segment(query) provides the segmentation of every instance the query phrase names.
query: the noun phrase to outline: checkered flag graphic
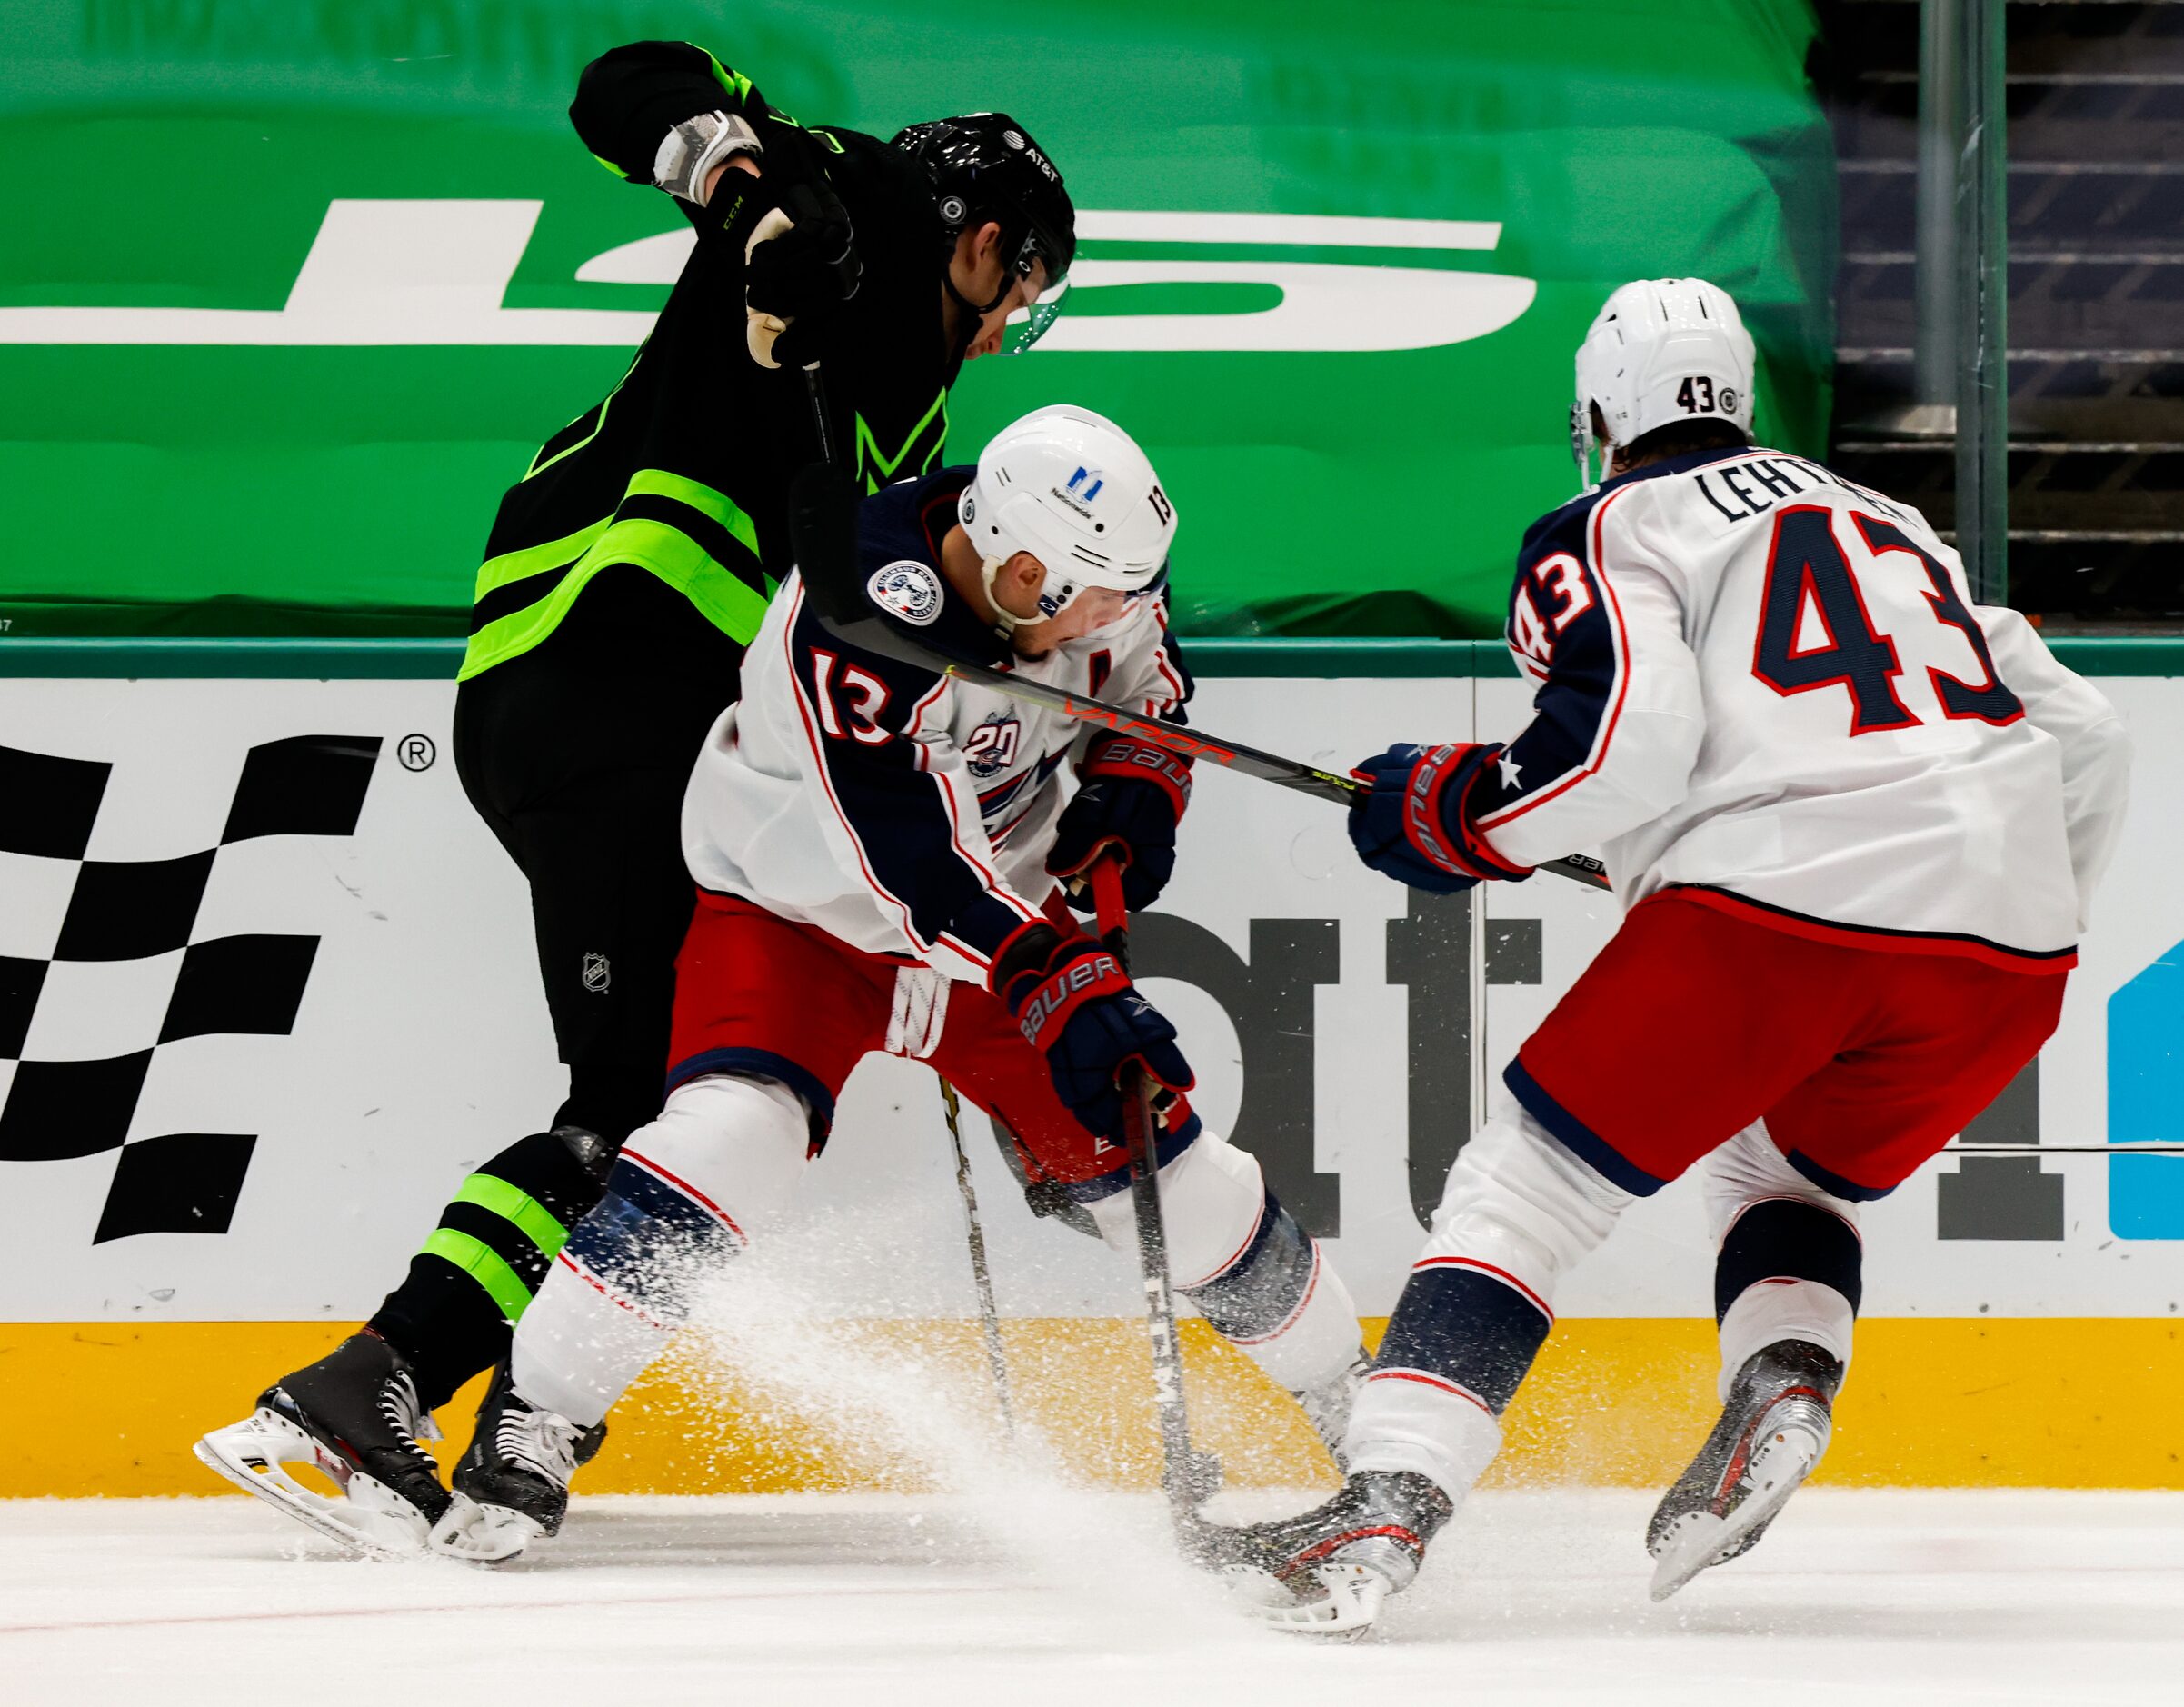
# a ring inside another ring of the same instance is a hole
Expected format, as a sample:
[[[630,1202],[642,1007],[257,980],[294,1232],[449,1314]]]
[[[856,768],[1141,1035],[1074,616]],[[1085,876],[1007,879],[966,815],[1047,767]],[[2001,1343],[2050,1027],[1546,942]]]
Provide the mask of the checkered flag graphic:
[[[222,850],[255,838],[284,835],[348,836],[355,831],[381,743],[378,736],[305,735],[255,745],[247,752],[217,846],[161,860],[102,862],[86,857],[113,765],[0,746],[0,854],[23,856],[43,883],[70,885],[57,934],[45,957],[0,956],[0,1063],[15,1063],[0,1107],[0,1161],[32,1162],[115,1153],[115,1164],[94,1243],[158,1232],[226,1233],[256,1140],[254,1133],[172,1132],[132,1137],[131,1129],[155,1051],[177,1041],[219,1033],[286,1035],[293,1030],[319,943],[315,935],[231,933],[197,941],[193,928]],[[29,1047],[41,998],[58,963],[146,962],[175,955],[161,1021],[135,1051],[98,1059],[42,1059]]]

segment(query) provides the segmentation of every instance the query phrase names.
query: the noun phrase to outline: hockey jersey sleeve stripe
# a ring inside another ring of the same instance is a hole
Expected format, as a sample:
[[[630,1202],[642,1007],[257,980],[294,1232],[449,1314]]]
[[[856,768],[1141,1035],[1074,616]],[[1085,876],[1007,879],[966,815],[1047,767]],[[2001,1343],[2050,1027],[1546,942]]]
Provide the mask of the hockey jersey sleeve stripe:
[[[633,474],[625,490],[622,514],[635,514],[628,507],[631,500],[651,498],[668,500],[697,513],[732,538],[754,563],[761,554],[755,523],[733,499],[718,490],[695,480],[664,470],[646,467]],[[725,552],[714,554],[730,562],[735,554]]]
[[[805,599],[801,583],[794,588],[789,619],[781,629],[785,662],[796,698],[799,717],[820,784],[858,860],[861,873],[873,893],[894,910],[907,938],[921,943],[907,905],[874,873],[863,839],[836,793],[824,752],[824,743],[797,663],[796,630]]]
[[[1591,718],[1590,741],[1582,723],[1554,714],[1541,703],[1541,714],[1511,750],[1521,777],[1547,737],[1574,754],[1582,744],[1582,758],[1557,772],[1542,786],[1522,782],[1523,794],[1513,803],[1479,816],[1478,827],[1485,832],[1512,822],[1563,794],[1600,771],[1607,757],[1626,701],[1631,674],[1627,627],[1620,603],[1605,569],[1604,528],[1609,510],[1631,487],[1613,492],[1594,506],[1585,530],[1584,586],[1593,594],[1595,609],[1577,620],[1583,626],[1589,616],[1610,644],[1609,679],[1596,686],[1582,684],[1577,671],[1550,667],[1543,679],[1541,700],[1560,693],[1579,703],[1573,708],[1579,719]]]

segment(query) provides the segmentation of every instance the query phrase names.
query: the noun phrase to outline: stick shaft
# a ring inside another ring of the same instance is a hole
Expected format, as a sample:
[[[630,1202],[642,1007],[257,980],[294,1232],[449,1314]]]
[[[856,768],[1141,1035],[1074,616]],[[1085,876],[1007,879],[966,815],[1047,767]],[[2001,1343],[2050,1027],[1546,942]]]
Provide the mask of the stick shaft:
[[[1179,1529],[1188,1533],[1194,1519],[1191,1444],[1181,1356],[1158,1177],[1158,1161],[1151,1085],[1142,1070],[1130,1063],[1122,1073],[1124,1137],[1146,1308],[1146,1320],[1153,1373],[1155,1414],[1162,1452],[1162,1487]],[[1091,867],[1100,938],[1127,968],[1127,915],[1121,887],[1121,870],[1112,857],[1102,857]]]
[[[820,462],[833,466],[836,460],[830,421],[827,413],[819,364],[814,361],[804,367],[803,372],[813,417]]]
[[[959,1099],[952,1085],[944,1077],[938,1080],[954,1155],[958,1187],[965,1215],[967,1245],[979,1307],[982,1333],[1004,1434],[1012,1446],[1017,1436],[1006,1352],[1001,1334],[996,1299],[970,1163],[961,1128]]]
[[[949,660],[942,665],[943,673],[1077,719],[1143,739],[1184,756],[1202,758],[1233,771],[1342,805],[1351,805],[1367,789],[1358,779],[1329,772],[1159,718],[1137,714],[1109,702],[1082,696],[973,663]],[[1543,863],[1540,869],[1598,890],[1611,887],[1603,863],[1588,856],[1573,855]]]
[[[855,574],[853,495],[845,499],[838,489],[826,496],[792,494],[791,529],[807,589],[825,626],[847,642],[871,652],[949,675],[1072,718],[1140,738],[1177,753],[1348,807],[1356,802],[1367,786],[1354,777],[1323,770],[1162,719],[1142,715],[1108,702],[1068,691],[939,651],[891,626],[865,602]],[[1544,863],[1540,869],[1596,889],[1611,887],[1604,865],[1588,856],[1574,855]],[[824,418],[813,375],[814,407],[823,434]],[[844,502],[852,508],[847,518],[831,513],[831,506]]]

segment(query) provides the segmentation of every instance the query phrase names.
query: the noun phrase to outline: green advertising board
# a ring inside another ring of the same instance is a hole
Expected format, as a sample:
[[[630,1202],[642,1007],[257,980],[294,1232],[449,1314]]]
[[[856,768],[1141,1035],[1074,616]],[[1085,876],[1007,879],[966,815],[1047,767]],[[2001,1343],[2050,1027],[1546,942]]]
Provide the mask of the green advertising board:
[[[494,504],[546,435],[612,386],[664,296],[688,229],[662,195],[602,173],[566,126],[565,106],[583,64],[618,41],[668,35],[704,43],[799,117],[880,132],[952,111],[1004,108],[1029,125],[1062,165],[1083,216],[1078,284],[1058,330],[1032,354],[968,368],[952,405],[954,456],[1028,407],[1069,399],[1111,413],[1142,438],[1179,504],[1178,620],[1190,634],[1483,634],[1498,628],[1510,555],[1523,525],[1574,489],[1564,430],[1572,349],[1606,293],[1632,275],[1700,274],[1739,296],[1760,345],[1760,434],[1808,454],[1825,448],[1835,236],[1831,145],[1802,71],[1815,25],[1805,0],[1391,0],[1341,9],[1293,0],[1102,0],[985,10],[932,0],[674,5],[633,0],[0,0],[8,53],[0,64],[0,390],[8,412],[0,444],[0,639],[59,634],[459,634]]]

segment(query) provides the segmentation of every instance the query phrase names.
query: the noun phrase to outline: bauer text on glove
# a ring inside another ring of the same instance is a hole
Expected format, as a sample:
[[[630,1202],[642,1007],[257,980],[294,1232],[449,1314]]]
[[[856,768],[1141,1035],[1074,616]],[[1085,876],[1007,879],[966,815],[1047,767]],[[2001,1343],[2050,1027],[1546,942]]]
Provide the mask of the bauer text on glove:
[[[1061,816],[1045,869],[1062,878],[1079,874],[1105,852],[1112,849],[1123,863],[1123,895],[1132,913],[1152,906],[1173,873],[1177,826],[1191,797],[1192,772],[1190,760],[1152,744],[1125,736],[1106,736],[1093,743],[1082,771],[1082,785]],[[1081,911],[1091,911],[1089,891],[1072,895]]]
[[[1126,1064],[1135,1063],[1156,1085],[1171,1092],[1188,1091],[1195,1078],[1176,1043],[1174,1028],[1135,987],[1115,955],[1100,943],[1082,935],[1064,936],[1049,924],[1027,925],[995,961],[994,984],[1028,1041],[1046,1055],[1058,1095],[1087,1130],[1105,1136],[1121,1133],[1123,1106],[1117,1081]]]

